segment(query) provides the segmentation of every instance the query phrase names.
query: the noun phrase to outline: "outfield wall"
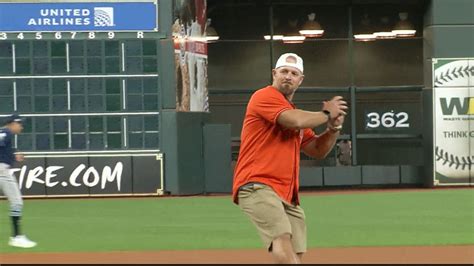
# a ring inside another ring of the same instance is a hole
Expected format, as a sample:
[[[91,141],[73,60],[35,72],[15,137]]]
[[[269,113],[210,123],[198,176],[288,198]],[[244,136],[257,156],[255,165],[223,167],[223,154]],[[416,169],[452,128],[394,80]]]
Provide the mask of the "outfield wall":
[[[208,43],[205,50],[209,55],[209,67],[204,71],[209,78],[209,111],[185,112],[179,110],[179,102],[190,95],[180,93],[187,84],[179,82],[179,76],[189,70],[183,62],[189,52],[185,42],[181,42],[177,54],[174,27],[176,14],[189,18],[192,5],[176,10],[178,4],[193,4],[185,1],[163,0],[159,2],[158,31],[151,32],[83,33],[0,33],[0,90],[0,118],[17,111],[26,117],[25,132],[15,139],[15,147],[27,155],[26,165],[17,165],[15,170],[25,195],[48,196],[73,195],[157,195],[163,193],[183,195],[230,191],[233,165],[237,159],[242,121],[248,99],[254,90],[269,83],[271,79],[270,72],[278,54],[289,50],[302,54],[305,59],[305,70],[318,75],[308,75],[294,99],[296,105],[302,109],[318,111],[322,100],[339,93],[349,100],[350,111],[338,142],[351,141],[352,155],[344,164],[339,160],[337,147],[325,160],[311,160],[303,156],[301,164],[301,187],[366,186],[433,186],[434,155],[433,136],[433,58],[470,58],[474,56],[472,9],[474,2],[467,0],[395,1],[392,8],[407,8],[418,30],[414,38],[384,40],[368,43],[355,42],[351,31],[365,7],[377,14],[388,9],[372,1],[334,1],[334,6],[313,4],[325,11],[318,15],[340,30],[328,31],[324,39],[289,45],[274,41],[267,42],[259,36],[247,36],[249,26],[264,30],[277,25],[256,25],[250,16],[244,22],[235,14],[256,12],[261,7],[265,12],[255,18],[263,17],[266,24],[273,12],[287,14],[286,9],[307,13],[304,5],[287,5],[275,2],[238,9],[225,5],[210,8],[214,26],[222,35],[222,42]],[[232,28],[232,17],[239,19],[239,30]],[[331,20],[333,13],[345,17],[337,22]],[[225,1],[207,1],[218,5]],[[196,6],[201,5],[204,1],[195,1]],[[469,152],[472,157],[472,139]]]

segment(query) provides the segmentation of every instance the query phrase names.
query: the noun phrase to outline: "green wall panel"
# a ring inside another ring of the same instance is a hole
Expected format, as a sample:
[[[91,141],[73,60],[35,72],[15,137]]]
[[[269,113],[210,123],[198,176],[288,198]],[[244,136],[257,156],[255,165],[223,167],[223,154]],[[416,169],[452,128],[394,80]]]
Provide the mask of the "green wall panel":
[[[383,185],[400,184],[400,173],[399,166],[388,166],[366,165],[362,165],[362,184],[367,185]]]
[[[232,161],[231,150],[231,124],[205,124],[203,130],[204,138],[204,155],[205,177],[205,192],[209,193],[216,192],[231,192],[232,188],[233,171],[231,165]]]
[[[470,24],[474,24],[474,1],[470,0],[431,0],[428,9],[427,14],[425,17],[425,25],[449,25]]]
[[[305,187],[322,186],[323,184],[323,168],[321,167],[301,167],[300,170],[300,187]]]
[[[208,118],[208,113],[186,112],[177,112],[173,110],[162,110],[162,148],[165,158],[165,174],[166,178],[165,185],[165,190],[173,194],[185,195],[186,194],[199,194],[204,192],[205,185],[204,174],[203,127]]]
[[[361,166],[342,166],[340,167],[324,167],[324,186],[337,186],[358,185],[362,185]]]

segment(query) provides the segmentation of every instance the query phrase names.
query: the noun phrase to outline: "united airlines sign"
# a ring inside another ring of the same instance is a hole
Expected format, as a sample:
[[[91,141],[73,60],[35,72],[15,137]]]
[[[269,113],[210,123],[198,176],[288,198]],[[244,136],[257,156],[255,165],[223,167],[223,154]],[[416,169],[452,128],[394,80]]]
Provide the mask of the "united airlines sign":
[[[16,32],[77,31],[158,31],[158,12],[157,3],[151,2],[104,2],[102,3],[0,3],[0,32]]]

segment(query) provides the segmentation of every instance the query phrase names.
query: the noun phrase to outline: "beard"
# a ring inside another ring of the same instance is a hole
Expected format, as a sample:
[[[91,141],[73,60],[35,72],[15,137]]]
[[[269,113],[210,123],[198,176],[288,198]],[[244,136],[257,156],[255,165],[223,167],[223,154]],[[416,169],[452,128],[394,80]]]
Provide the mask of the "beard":
[[[293,85],[289,83],[282,83],[279,87],[280,92],[287,96],[289,96],[293,94],[295,90]]]

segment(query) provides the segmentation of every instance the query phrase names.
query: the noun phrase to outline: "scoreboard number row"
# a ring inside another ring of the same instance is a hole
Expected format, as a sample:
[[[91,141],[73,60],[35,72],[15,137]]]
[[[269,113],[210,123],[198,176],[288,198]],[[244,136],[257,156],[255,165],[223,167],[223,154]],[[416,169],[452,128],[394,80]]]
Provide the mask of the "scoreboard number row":
[[[34,32],[22,33],[24,32],[16,33],[12,33],[0,32],[0,40],[7,40],[18,39],[16,40],[32,39],[41,40],[47,36],[49,40],[50,39],[54,39],[58,40],[65,39],[69,40],[80,39],[90,39],[90,40],[98,38],[102,39],[106,38],[107,39],[113,39],[117,37],[116,33],[111,31],[109,32],[96,32],[92,31],[90,32]],[[137,31],[139,32],[134,32],[137,39],[141,39],[145,37],[143,31]]]

